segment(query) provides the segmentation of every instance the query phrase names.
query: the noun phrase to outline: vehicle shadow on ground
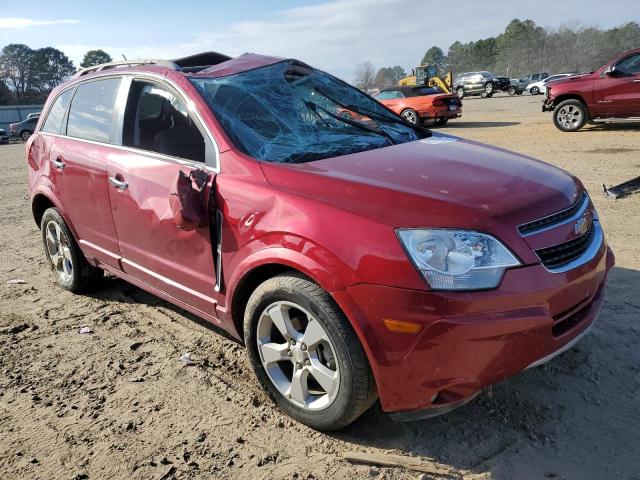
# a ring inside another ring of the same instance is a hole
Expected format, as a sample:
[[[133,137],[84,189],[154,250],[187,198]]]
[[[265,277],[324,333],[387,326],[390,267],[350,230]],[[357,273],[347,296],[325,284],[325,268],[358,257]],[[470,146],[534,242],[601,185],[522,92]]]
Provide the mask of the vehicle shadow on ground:
[[[446,124],[446,129],[465,128],[475,128],[473,129],[482,128],[507,127],[510,126],[520,125],[520,122],[501,122],[497,121],[483,122],[473,121],[475,122],[469,122],[453,120],[455,121]]]
[[[611,271],[604,303],[593,330],[574,347],[543,366],[525,371],[487,389],[472,402],[446,415],[426,420],[404,423],[396,423],[376,405],[353,424],[341,431],[330,434],[335,438],[356,445],[399,450],[407,455],[424,457],[456,468],[478,473],[490,472],[500,478],[517,478],[526,472],[512,471],[505,475],[505,465],[532,473],[531,478],[556,477],[550,465],[558,469],[557,474],[560,478],[606,478],[598,469],[604,468],[599,454],[603,437],[619,445],[637,445],[640,434],[621,432],[615,418],[637,417],[633,391],[640,388],[640,377],[635,388],[623,374],[617,379],[602,379],[599,373],[600,368],[613,371],[628,367],[632,372],[640,358],[635,348],[640,336],[635,326],[640,307],[640,271],[614,267]],[[613,461],[622,473],[618,478],[634,474],[632,447]],[[621,399],[616,416],[604,416],[600,405],[610,405],[612,396]],[[617,353],[628,351],[626,366],[614,357],[612,349]],[[602,430],[597,432],[590,420],[599,416]],[[567,466],[564,476],[561,466]]]
[[[606,122],[590,124],[581,129],[576,132],[571,133],[586,133],[596,131],[608,131],[606,132],[615,131],[640,131],[640,121],[614,121],[612,122]]]
[[[163,307],[196,323],[212,331],[212,333],[218,334],[236,343],[240,343],[225,330],[208,321],[201,318],[191,313],[121,279],[110,275],[106,275],[99,288],[85,295],[105,301],[134,304],[142,304],[152,307]]]

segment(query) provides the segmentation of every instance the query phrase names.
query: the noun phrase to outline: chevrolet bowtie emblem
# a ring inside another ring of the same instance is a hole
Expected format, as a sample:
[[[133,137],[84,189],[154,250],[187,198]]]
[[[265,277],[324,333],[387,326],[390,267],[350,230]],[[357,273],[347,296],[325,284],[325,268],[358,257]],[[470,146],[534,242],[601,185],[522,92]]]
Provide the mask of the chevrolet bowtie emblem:
[[[589,229],[591,224],[591,220],[590,215],[586,214],[579,218],[574,226],[574,232],[576,236],[581,236],[587,233]]]

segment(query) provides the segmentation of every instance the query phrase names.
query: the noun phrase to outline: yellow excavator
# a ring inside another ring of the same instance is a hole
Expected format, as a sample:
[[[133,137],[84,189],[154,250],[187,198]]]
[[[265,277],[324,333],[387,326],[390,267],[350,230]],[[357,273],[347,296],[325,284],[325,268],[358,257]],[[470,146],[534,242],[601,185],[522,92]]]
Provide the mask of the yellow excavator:
[[[452,93],[453,76],[451,71],[442,76],[439,75],[438,67],[436,65],[428,64],[426,65],[421,65],[415,68],[412,75],[399,80],[399,85],[404,86],[419,85],[434,86],[438,87],[447,93]]]

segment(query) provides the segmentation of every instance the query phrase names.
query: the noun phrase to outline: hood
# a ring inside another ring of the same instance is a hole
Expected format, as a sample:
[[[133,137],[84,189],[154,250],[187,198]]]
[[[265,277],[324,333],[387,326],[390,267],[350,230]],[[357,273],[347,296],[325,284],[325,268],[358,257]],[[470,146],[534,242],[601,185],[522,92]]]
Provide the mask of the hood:
[[[574,203],[582,189],[572,176],[560,169],[528,157],[475,142],[448,136],[435,135],[426,139],[364,152],[301,164],[289,164],[261,163],[266,178],[272,185],[346,209],[362,214],[395,227],[462,227],[496,232],[505,228],[511,230],[521,224],[563,209]]]

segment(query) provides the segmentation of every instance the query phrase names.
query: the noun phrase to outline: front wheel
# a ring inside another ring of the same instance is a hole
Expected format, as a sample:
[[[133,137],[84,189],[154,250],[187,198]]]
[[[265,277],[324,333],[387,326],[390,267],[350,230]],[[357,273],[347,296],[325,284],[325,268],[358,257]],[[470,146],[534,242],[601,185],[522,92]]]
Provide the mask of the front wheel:
[[[588,119],[588,116],[586,106],[580,100],[574,99],[570,99],[564,101],[557,105],[554,111],[554,123],[557,128],[563,131],[568,132],[576,131],[583,127]]]
[[[27,141],[30,137],[31,136],[31,132],[27,130],[25,130],[21,132],[20,136],[23,141]]]
[[[456,95],[459,97],[457,98],[463,99],[465,96],[465,91],[463,87],[458,87],[456,90]]]
[[[46,256],[60,286],[65,289],[77,293],[91,289],[100,281],[103,275],[103,270],[92,266],[88,263],[76,242],[64,220],[56,208],[49,208],[44,212],[41,222],[41,230]]]
[[[517,92],[515,87],[514,86],[510,86],[507,91],[508,91],[508,94],[512,96],[516,95]]]
[[[347,319],[327,293],[317,285],[303,276],[291,273],[279,275],[265,281],[252,294],[247,304],[244,319],[244,334],[251,364],[261,384],[278,407],[295,420],[316,429],[328,431],[342,428],[355,420],[370,407],[377,397],[374,380],[364,350]]]
[[[531,95],[538,95],[540,92],[539,88],[537,87],[532,87],[530,91]]]
[[[417,112],[415,110],[411,109],[405,109],[405,110],[401,112],[401,117],[408,122],[414,125],[417,125],[419,121],[419,116]]]
[[[485,84],[484,88],[484,92],[486,92],[487,96],[489,96],[493,95],[495,89],[494,86],[495,85],[491,82],[489,82]]]

